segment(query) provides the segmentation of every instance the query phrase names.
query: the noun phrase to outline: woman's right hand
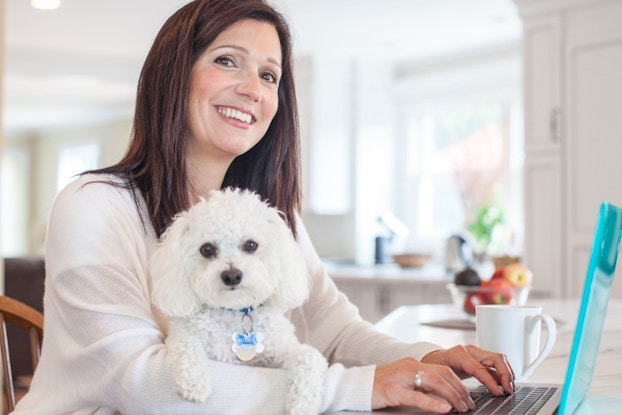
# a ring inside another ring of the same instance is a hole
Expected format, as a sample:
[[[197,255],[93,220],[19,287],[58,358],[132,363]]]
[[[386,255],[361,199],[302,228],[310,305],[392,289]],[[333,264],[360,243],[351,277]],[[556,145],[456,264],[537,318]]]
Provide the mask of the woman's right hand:
[[[422,363],[413,358],[405,358],[388,364],[376,367],[372,396],[372,408],[376,409],[397,406],[403,406],[414,407],[437,413],[446,413],[454,409],[463,413],[475,407],[474,402],[471,398],[468,390],[450,367],[441,365]],[[415,382],[417,375],[422,370],[420,388],[416,387]]]

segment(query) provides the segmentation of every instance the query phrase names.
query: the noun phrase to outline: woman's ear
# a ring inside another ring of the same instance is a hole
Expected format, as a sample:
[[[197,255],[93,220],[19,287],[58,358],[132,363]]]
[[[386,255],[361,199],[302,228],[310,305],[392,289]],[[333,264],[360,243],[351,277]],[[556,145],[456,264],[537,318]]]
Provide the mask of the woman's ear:
[[[276,235],[275,242],[278,246],[276,252],[280,262],[279,279],[279,283],[275,294],[272,298],[272,304],[279,308],[288,309],[294,308],[302,305],[309,295],[310,289],[310,280],[308,271],[305,260],[299,245],[294,238],[291,231],[275,209],[275,214],[270,217],[269,222],[275,226],[276,230]]]
[[[150,260],[149,268],[152,282],[152,300],[155,306],[171,317],[186,317],[196,313],[200,310],[201,305],[194,293],[190,284],[185,266],[185,258],[187,257],[186,246],[182,241],[189,230],[190,225],[187,213],[181,213],[161,237],[161,241]]]

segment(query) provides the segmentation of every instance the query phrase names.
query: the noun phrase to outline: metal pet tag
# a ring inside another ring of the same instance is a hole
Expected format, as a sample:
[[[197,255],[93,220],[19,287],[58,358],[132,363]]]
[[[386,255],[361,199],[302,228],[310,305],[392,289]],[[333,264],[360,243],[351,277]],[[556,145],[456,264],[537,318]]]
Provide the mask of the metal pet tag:
[[[251,360],[257,353],[261,353],[264,349],[262,342],[264,338],[263,334],[258,332],[243,333],[235,332],[232,337],[233,343],[232,350],[240,360],[245,361],[245,362]]]

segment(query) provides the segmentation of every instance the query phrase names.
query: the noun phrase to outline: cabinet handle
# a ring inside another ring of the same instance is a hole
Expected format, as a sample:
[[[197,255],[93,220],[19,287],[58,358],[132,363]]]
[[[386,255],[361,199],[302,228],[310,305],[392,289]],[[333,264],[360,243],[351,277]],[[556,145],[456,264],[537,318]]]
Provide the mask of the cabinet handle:
[[[560,136],[560,111],[559,107],[553,107],[550,112],[550,133],[551,141],[555,143],[559,142]]]

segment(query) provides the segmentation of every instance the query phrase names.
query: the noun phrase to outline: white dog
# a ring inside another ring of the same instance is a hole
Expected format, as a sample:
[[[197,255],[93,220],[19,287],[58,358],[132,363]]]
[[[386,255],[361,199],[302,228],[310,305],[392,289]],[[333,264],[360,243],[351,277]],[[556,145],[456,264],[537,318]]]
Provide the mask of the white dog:
[[[327,362],[321,353],[311,346],[298,343],[294,327],[284,314],[287,310],[300,306],[309,295],[309,279],[303,256],[291,232],[277,210],[262,202],[256,194],[249,191],[227,189],[210,193],[209,197],[179,215],[163,235],[150,264],[154,304],[170,318],[166,342],[167,352],[172,364],[176,390],[188,401],[203,402],[211,395],[210,360],[257,366],[286,368],[289,381],[289,392],[285,409],[288,414],[318,414],[321,403],[321,396]]]

